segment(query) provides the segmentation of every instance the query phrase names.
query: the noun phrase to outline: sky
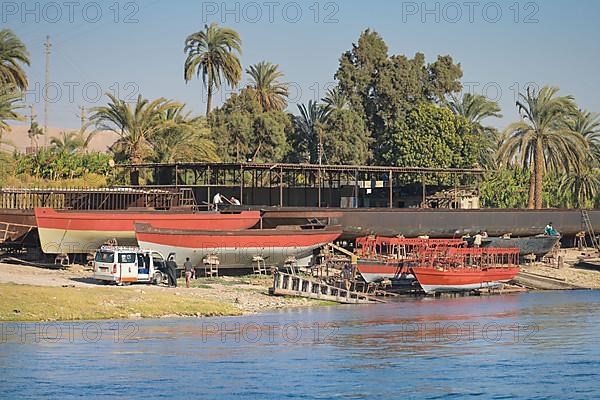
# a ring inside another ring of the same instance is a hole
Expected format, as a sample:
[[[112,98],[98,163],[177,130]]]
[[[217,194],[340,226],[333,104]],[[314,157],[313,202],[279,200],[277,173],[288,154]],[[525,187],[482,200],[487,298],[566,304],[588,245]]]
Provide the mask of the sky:
[[[561,93],[573,95],[581,108],[600,113],[600,2],[592,0],[497,1],[393,1],[261,0],[248,2],[167,0],[25,1],[2,0],[0,7],[1,26],[12,29],[28,48],[32,66],[26,69],[31,83],[25,98],[26,105],[33,104],[39,123],[44,123],[44,96],[49,99],[48,126],[77,129],[80,123],[80,107],[87,109],[105,104],[107,99],[102,93],[109,92],[133,102],[139,93],[150,99],[163,97],[183,102],[197,115],[205,111],[206,92],[200,79],[185,84],[183,77],[184,39],[213,21],[240,32],[243,44],[242,68],[263,60],[278,64],[290,86],[289,111],[296,113],[297,104],[322,98],[329,87],[333,86],[340,55],[353,46],[362,31],[368,28],[379,32],[389,47],[390,54],[404,54],[411,57],[417,52],[424,53],[428,61],[434,61],[437,56],[449,54],[462,65],[464,91],[483,94],[499,102],[504,116],[501,120],[488,120],[490,124],[500,128],[519,118],[514,103],[518,93],[530,85],[537,87],[551,85],[560,87]],[[48,34],[51,41],[49,90],[44,90],[45,74],[45,43]],[[232,91],[223,87],[215,96],[213,104],[220,105]],[[247,78],[245,73],[240,87],[244,87]]]

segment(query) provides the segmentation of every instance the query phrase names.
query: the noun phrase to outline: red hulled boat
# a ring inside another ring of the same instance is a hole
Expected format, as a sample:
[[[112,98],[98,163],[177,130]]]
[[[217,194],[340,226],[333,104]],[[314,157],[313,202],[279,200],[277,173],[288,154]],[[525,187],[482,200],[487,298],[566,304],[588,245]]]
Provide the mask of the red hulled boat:
[[[96,250],[100,246],[108,240],[116,239],[119,244],[126,245],[136,245],[134,222],[149,223],[158,228],[177,229],[196,229],[209,231],[240,230],[249,228],[257,224],[260,219],[260,211],[210,212],[193,212],[188,209],[182,209],[162,211],[145,209],[141,210],[134,209],[110,211],[57,211],[51,208],[35,208],[35,214],[42,250],[46,253],[84,253]]]
[[[444,253],[426,252],[419,257],[410,269],[425,292],[429,294],[443,292],[469,291],[477,289],[497,287],[513,279],[519,273],[519,248],[498,249],[494,248],[450,248]]]
[[[282,226],[275,229],[251,229],[239,231],[222,231],[218,232],[199,230],[175,229],[166,229],[147,224],[135,224],[136,237],[140,247],[157,251],[163,254],[176,253],[178,262],[188,256],[194,265],[201,265],[204,258],[210,255],[218,256],[221,268],[247,268],[252,266],[254,256],[262,256],[268,265],[282,265],[289,256],[299,259],[311,256],[314,250],[337,239],[343,233],[340,226],[324,226],[317,228],[313,226],[306,229],[300,226]]]
[[[427,250],[431,250],[452,247],[460,247],[466,245],[462,239],[439,239],[407,238],[372,236],[368,236],[356,239],[356,251],[358,258],[357,267],[358,271],[366,282],[373,282],[383,279],[406,280],[414,280],[414,276],[410,270],[410,264],[408,261],[412,259],[420,252]]]

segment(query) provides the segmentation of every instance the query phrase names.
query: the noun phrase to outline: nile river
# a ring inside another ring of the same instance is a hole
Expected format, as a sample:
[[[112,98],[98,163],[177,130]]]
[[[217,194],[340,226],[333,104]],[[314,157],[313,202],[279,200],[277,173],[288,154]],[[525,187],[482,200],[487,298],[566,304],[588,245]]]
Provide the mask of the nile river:
[[[243,398],[270,399],[301,398],[444,398],[448,397],[511,398],[600,398],[600,291],[567,291],[485,297],[401,299],[378,305],[317,307],[235,318],[181,319],[60,323],[5,323],[0,325],[0,399],[49,398],[53,399],[114,397],[119,398],[212,398],[216,399]]]

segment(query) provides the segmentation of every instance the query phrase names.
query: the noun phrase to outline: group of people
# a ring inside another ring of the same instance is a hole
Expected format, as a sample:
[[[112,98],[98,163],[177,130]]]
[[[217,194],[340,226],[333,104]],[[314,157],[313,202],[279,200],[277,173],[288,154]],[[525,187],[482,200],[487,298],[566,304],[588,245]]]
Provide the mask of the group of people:
[[[177,287],[177,281],[176,274],[177,266],[174,255],[171,255],[168,259],[166,263],[167,269],[166,271],[168,279],[168,287]],[[189,257],[186,257],[186,261],[184,262],[183,267],[185,272],[186,286],[188,289],[190,286],[190,281],[195,275],[195,270],[191,261]]]
[[[217,210],[226,202],[227,202],[231,205],[238,206],[242,204],[239,200],[232,196],[232,197],[228,199],[224,196],[217,192],[213,198],[213,205],[216,210]]]

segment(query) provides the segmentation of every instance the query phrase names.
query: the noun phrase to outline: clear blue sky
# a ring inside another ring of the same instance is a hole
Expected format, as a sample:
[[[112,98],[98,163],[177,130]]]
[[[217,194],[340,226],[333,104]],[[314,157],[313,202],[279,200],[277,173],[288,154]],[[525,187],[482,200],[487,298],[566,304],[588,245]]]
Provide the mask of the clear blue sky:
[[[237,30],[243,39],[242,67],[267,59],[278,64],[292,86],[289,110],[296,113],[296,103],[321,97],[332,82],[341,53],[350,48],[364,29],[371,28],[379,32],[387,43],[391,53],[401,53],[411,56],[420,51],[431,61],[439,54],[449,54],[461,63],[468,89],[498,99],[506,118],[492,123],[500,128],[518,117],[514,109],[515,93],[530,82],[540,86],[547,84],[559,86],[564,94],[573,94],[581,107],[600,112],[600,2],[591,0],[565,1],[516,1],[396,2],[379,0],[359,1],[271,1],[241,2],[164,0],[132,1],[120,0],[59,2],[2,1],[0,10],[3,27],[11,28],[27,45],[33,62],[29,72],[31,90],[26,99],[28,104],[35,103],[39,121],[43,123],[43,104],[40,92],[44,82],[44,42],[47,34],[52,39],[50,107],[49,125],[68,128],[78,126],[78,106],[91,107],[103,104],[106,97],[99,97],[98,91],[116,91],[120,96],[133,98],[139,93],[148,98],[165,97],[185,102],[197,114],[203,113],[205,106],[204,90],[200,80],[185,84],[183,77],[183,42],[187,35],[202,28],[205,23],[214,21]],[[217,95],[215,101],[219,105],[225,96],[226,92]]]

